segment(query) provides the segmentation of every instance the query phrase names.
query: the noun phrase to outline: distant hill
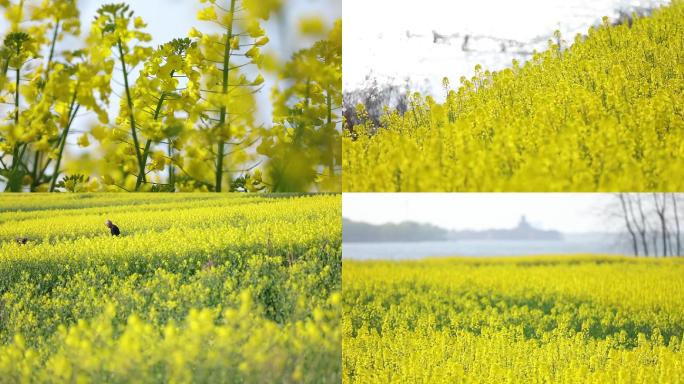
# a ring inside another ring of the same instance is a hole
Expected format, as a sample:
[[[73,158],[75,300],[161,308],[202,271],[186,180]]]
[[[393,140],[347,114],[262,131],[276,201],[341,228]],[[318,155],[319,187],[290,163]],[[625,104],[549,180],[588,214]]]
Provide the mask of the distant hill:
[[[433,225],[410,222],[404,222],[397,224],[392,223],[377,225],[352,221],[343,217],[343,241],[348,242],[401,242],[463,240],[546,240],[551,241],[564,239],[561,232],[553,230],[543,230],[535,228],[528,223],[525,216],[522,216],[518,225],[511,229],[497,229],[450,231]]]
[[[433,241],[446,240],[448,231],[439,227],[427,224],[421,224],[413,222],[403,222],[399,224],[389,224],[376,225],[360,222],[352,221],[343,217],[343,241],[348,242],[402,242]]]

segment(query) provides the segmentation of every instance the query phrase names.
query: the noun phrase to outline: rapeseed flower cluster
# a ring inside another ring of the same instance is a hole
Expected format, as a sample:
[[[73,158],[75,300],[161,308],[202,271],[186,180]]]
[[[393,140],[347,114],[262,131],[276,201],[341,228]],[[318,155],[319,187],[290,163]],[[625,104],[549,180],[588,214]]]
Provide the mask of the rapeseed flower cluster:
[[[462,78],[458,90],[446,88],[446,101],[440,104],[428,96],[412,95],[406,114],[389,112],[382,118],[381,127],[374,127],[369,119],[347,131],[343,141],[343,191],[677,191],[684,189],[681,175],[684,170],[684,149],[682,143],[684,124],[684,79],[682,51],[684,47],[684,3],[677,1],[648,17],[638,18],[631,24],[610,25],[606,18],[600,27],[590,29],[586,36],[577,36],[573,45],[562,51],[555,43],[523,65],[513,61],[512,67],[498,72],[485,71],[479,65],[472,79]]]

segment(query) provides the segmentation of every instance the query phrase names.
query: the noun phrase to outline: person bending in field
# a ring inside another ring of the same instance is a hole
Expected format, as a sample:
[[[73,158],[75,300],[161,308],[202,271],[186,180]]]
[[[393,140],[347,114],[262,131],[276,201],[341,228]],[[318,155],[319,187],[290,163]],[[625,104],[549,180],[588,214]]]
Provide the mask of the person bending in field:
[[[120,231],[118,227],[111,222],[111,220],[107,220],[106,223],[105,223],[108,228],[110,228],[111,234],[113,236],[118,236],[120,235]]]
[[[20,245],[26,245],[29,239],[25,237],[15,237],[15,242]]]

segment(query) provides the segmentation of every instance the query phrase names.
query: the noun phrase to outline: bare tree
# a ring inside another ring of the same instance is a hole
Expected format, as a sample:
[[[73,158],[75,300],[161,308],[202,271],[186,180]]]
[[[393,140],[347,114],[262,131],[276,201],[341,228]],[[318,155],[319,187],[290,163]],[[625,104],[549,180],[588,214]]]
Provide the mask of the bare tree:
[[[637,218],[634,213],[632,199],[628,197],[628,205],[633,217],[635,217],[634,223],[638,233],[639,233],[644,251],[644,255],[649,256],[649,250],[647,240],[647,234],[648,228],[640,197],[641,196],[637,195],[636,199],[640,214],[640,221],[635,219]]]
[[[410,84],[408,78],[403,86],[390,83],[381,83],[377,78],[373,78],[370,74],[366,78],[366,85],[364,88],[344,92],[343,97],[343,113],[345,120],[345,129],[354,132],[354,126],[363,124],[362,118],[359,114],[357,108],[359,104],[363,105],[366,113],[367,117],[375,128],[381,127],[382,117],[386,115],[390,112],[395,111],[400,115],[404,115],[408,109],[410,92]]]
[[[641,255],[658,257],[681,256],[684,251],[682,242],[682,238],[679,207],[683,195],[676,193],[649,193],[617,193],[616,198],[615,213],[619,212],[618,216],[623,222],[624,228],[626,228],[625,235],[628,233],[635,256]],[[616,205],[619,200],[619,209]]]
[[[656,230],[655,229],[652,233],[653,254],[654,257],[658,257],[658,251],[659,253],[658,246],[658,231]]]
[[[662,243],[661,242],[662,252],[662,256],[668,256],[668,241],[667,218],[666,219],[667,202],[666,195],[664,194],[652,193],[653,198],[655,207],[655,212],[658,217],[660,224],[660,232]],[[663,197],[661,202],[660,197]]]
[[[635,232],[631,222],[632,218],[629,213],[625,200],[625,194],[619,192],[618,197],[620,201],[622,210],[622,215],[625,221],[626,227],[631,237],[634,255],[638,257],[639,255],[638,242],[637,235]]]
[[[676,255],[681,257],[681,251],[680,228],[680,224],[678,214],[677,199],[675,193],[670,193],[673,209],[673,214],[675,221],[675,227],[676,233],[675,231],[676,247]]]

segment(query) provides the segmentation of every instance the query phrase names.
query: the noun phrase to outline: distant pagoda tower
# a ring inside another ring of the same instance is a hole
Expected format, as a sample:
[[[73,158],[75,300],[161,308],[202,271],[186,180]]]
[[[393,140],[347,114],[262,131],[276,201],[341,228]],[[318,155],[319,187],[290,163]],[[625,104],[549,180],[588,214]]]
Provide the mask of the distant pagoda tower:
[[[517,227],[517,229],[533,229],[527,220],[525,215],[522,215],[519,223]]]

